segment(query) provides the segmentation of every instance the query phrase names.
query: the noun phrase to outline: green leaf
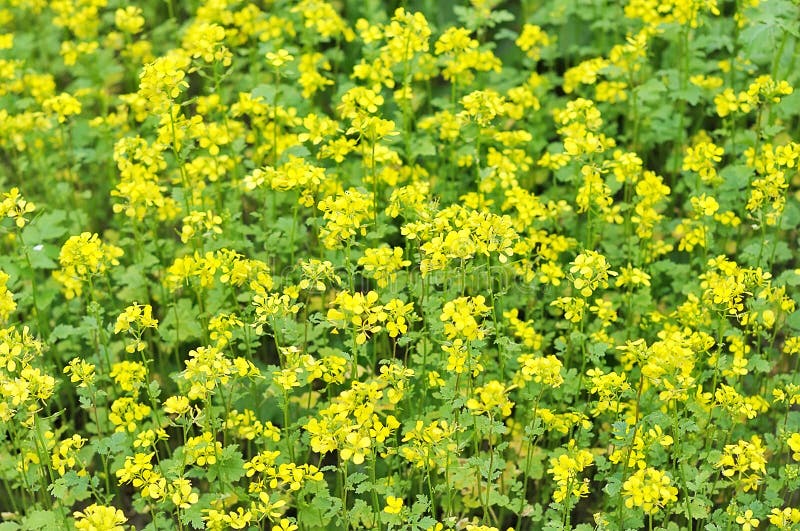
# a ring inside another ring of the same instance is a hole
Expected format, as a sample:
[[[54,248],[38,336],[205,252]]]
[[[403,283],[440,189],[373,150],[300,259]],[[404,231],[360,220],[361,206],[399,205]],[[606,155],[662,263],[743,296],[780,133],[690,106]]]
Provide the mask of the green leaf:
[[[25,241],[28,245],[34,245],[39,244],[59,238],[68,232],[68,228],[64,225],[67,218],[66,213],[62,210],[55,210],[50,212],[46,212],[39,216],[32,222],[25,227],[22,234]]]
[[[347,486],[350,488],[354,488],[365,482],[369,477],[365,474],[360,472],[350,474],[347,478]]]
[[[719,174],[723,181],[719,188],[720,192],[729,192],[733,191],[738,192],[748,187],[750,178],[753,174],[753,170],[747,166],[743,165],[729,165],[722,169]]]
[[[58,264],[50,256],[57,257],[57,252],[53,246],[47,245],[35,245],[30,251],[28,255],[32,266],[35,269],[45,269],[50,270],[58,268]]]
[[[782,286],[786,285],[791,286],[796,286],[800,285],[800,275],[793,270],[789,270],[781,273],[775,280],[773,284],[777,286]]]
[[[241,453],[236,445],[230,445],[223,449],[217,462],[213,465],[209,467],[209,476],[219,477],[225,483],[233,483],[245,475],[244,466],[244,461]]]
[[[490,493],[489,498],[489,505],[495,505],[501,507],[509,507],[509,498],[508,496],[497,491],[493,489]]]
[[[796,331],[800,331],[800,310],[798,310],[789,315],[786,320],[786,324],[791,328]]]
[[[189,299],[183,298],[177,301],[176,305],[166,309],[164,318],[158,329],[159,334],[164,341],[171,344],[179,340],[185,342],[199,339],[202,335],[202,328],[198,319],[199,312]]]
[[[89,485],[89,475],[80,476],[73,470],[69,470],[61,477],[57,479],[50,485],[49,489],[53,496],[59,499],[67,505],[71,505],[76,501],[81,501],[87,498],[91,495]]]
[[[273,101],[275,97],[276,93],[276,87],[273,85],[262,84],[255,87],[251,92],[251,96],[255,99],[261,98],[264,102],[269,103]]]
[[[637,100],[643,103],[657,102],[661,100],[661,96],[665,93],[667,89],[663,82],[657,78],[653,77],[643,84],[635,88]]]
[[[412,157],[418,157],[435,156],[437,153],[436,147],[430,139],[426,138],[413,139],[411,143],[411,149]]]
[[[800,224],[800,209],[795,202],[787,202],[781,220],[780,229],[785,230],[792,230]]]
[[[23,520],[21,529],[33,531],[62,531],[63,529],[59,522],[61,522],[61,517],[56,511],[36,510],[32,512],[25,518]]]
[[[373,512],[371,507],[362,499],[355,499],[353,506],[349,511],[349,517],[351,524],[356,524],[354,527],[362,527],[357,524],[363,522],[373,522]]]
[[[709,501],[703,498],[697,496],[693,496],[690,500],[690,506],[691,514],[692,518],[703,518],[707,517],[710,512],[711,505]]]
[[[58,341],[69,338],[75,335],[81,331],[77,328],[67,324],[59,324],[54,327],[49,337],[48,342],[52,344]]]
[[[129,301],[143,301],[148,299],[148,282],[143,272],[144,270],[140,264],[136,264],[128,267],[123,270],[114,277],[119,282],[119,287],[117,297],[122,300]]]
[[[181,513],[183,522],[189,524],[196,529],[201,529],[205,528],[205,523],[203,519],[204,513],[203,511],[211,507],[212,502],[218,499],[219,495],[206,493],[201,495],[198,500],[198,502],[192,505]]]
[[[416,500],[412,506],[411,509],[412,514],[417,515],[422,515],[427,511],[430,506],[430,502],[428,497],[422,494],[419,494],[416,496]]]

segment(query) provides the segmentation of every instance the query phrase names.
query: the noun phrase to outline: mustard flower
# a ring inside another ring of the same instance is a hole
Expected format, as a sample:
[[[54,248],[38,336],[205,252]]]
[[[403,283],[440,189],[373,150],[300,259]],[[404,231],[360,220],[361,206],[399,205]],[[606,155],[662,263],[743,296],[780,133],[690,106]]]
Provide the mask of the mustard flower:
[[[72,359],[68,365],[64,369],[64,373],[70,375],[70,381],[74,383],[78,383],[78,387],[87,387],[94,384],[95,372],[94,373],[95,365],[77,357]]]
[[[745,492],[756,489],[761,482],[762,474],[766,474],[766,451],[759,436],[753,435],[749,441],[741,440],[734,444],[726,445],[722,455],[715,464],[715,468],[721,468],[723,476],[730,478],[740,485]]]
[[[787,507],[783,509],[775,508],[772,509],[769,517],[769,522],[781,530],[788,530],[795,529],[798,524],[800,524],[800,509]]]
[[[800,461],[800,433],[792,433],[787,442],[788,445],[792,452],[792,458],[796,461]]]
[[[403,508],[404,500],[400,498],[392,496],[386,496],[386,505],[384,511],[389,514],[400,514]]]
[[[635,471],[623,484],[623,494],[626,506],[630,508],[635,506],[640,507],[648,514],[653,514],[657,513],[668,504],[677,501],[678,489],[671,485],[671,480],[669,476],[655,468],[646,468]]]
[[[742,526],[742,531],[750,531],[754,529],[757,529],[760,523],[759,519],[754,518],[754,512],[750,509],[748,509],[743,513],[738,514],[736,518],[736,522]]]
[[[116,27],[125,33],[133,35],[137,34],[141,32],[145,23],[142,9],[137,6],[127,6],[124,8],[118,8],[114,14],[114,22]]]
[[[474,397],[467,400],[466,407],[478,415],[486,413],[490,415],[497,413],[503,418],[510,416],[514,405],[507,397],[509,389],[497,380],[492,380],[485,385],[476,388],[474,392]]]
[[[295,531],[300,528],[287,518],[282,518],[278,523],[272,527],[272,531]]]
[[[595,251],[587,251],[578,255],[570,265],[569,274],[574,287],[579,291],[582,297],[587,298],[591,296],[594,291],[601,287],[607,289],[609,277],[618,275],[615,271],[610,270],[610,266],[606,261],[605,257]]]
[[[170,485],[170,499],[175,506],[182,509],[187,509],[199,501],[199,495],[195,492],[193,492],[191,482],[189,479],[179,478],[172,481]]]
[[[14,300],[13,294],[8,290],[7,283],[10,277],[4,271],[0,270],[0,324],[4,323],[8,320],[12,313],[16,310],[17,306]]]
[[[23,229],[29,220],[25,216],[35,211],[36,207],[34,203],[27,201],[20,193],[19,188],[13,187],[8,192],[4,192],[0,197],[0,219],[5,218],[11,218],[18,229]]]
[[[474,297],[460,297],[445,303],[440,318],[444,325],[445,336],[449,339],[462,338],[469,341],[485,338],[486,331],[478,322],[476,318],[488,314],[492,309],[485,304],[485,296],[479,295]]]
[[[87,507],[81,511],[77,511],[73,513],[75,520],[75,528],[81,531],[124,531],[123,525],[127,520],[122,510],[112,507],[99,505],[95,503]]]
[[[577,448],[574,440],[570,440],[564,453],[550,459],[550,467],[546,472],[552,474],[557,486],[553,494],[554,501],[559,503],[570,497],[580,498],[589,495],[589,480],[585,478],[580,479],[579,474],[586,468],[592,464],[594,460],[593,456],[589,451]]]
[[[80,101],[73,96],[67,93],[62,93],[44,101],[42,105],[44,110],[55,114],[59,123],[65,123],[68,117],[80,114],[82,109]]]
[[[269,65],[277,69],[294,60],[294,56],[291,55],[286,49],[280,49],[275,52],[266,52],[266,58]]]

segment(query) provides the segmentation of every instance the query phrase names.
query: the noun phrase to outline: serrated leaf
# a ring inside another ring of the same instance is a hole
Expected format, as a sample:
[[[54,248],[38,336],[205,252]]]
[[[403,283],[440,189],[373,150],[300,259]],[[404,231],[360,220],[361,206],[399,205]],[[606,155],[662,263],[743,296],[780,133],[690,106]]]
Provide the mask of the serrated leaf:
[[[50,270],[58,268],[58,264],[49,256],[45,246],[41,245],[38,245],[31,249],[28,255],[31,265],[35,269],[43,269]]]
[[[201,529],[205,528],[205,523],[203,519],[204,514],[203,511],[210,508],[211,504],[218,496],[207,493],[200,496],[197,503],[192,505],[181,513],[183,522],[191,525],[195,529]]]
[[[349,488],[353,488],[366,481],[369,478],[366,474],[359,472],[348,475],[347,480],[347,484]]]
[[[49,337],[48,341],[52,344],[56,343],[56,342],[73,336],[80,332],[76,327],[70,325],[64,324],[59,324],[54,327]]]
[[[68,228],[65,226],[66,214],[63,210],[55,210],[50,212],[46,212],[39,216],[23,230],[23,238],[28,245],[36,245],[59,238],[68,232]]]
[[[61,477],[57,479],[50,485],[49,489],[53,496],[63,501],[65,504],[70,505],[76,501],[81,501],[87,498],[91,495],[89,487],[89,475],[80,476],[73,470],[69,470]]]
[[[798,310],[789,315],[786,320],[786,324],[791,328],[796,331],[800,331],[800,310]]]
[[[489,497],[489,501],[490,505],[495,505],[501,507],[509,507],[509,497],[506,495],[499,492],[495,490],[491,490]]]
[[[53,511],[41,510],[35,510],[28,514],[28,516],[23,519],[21,529],[33,531],[60,531],[62,528],[60,524],[61,518],[59,514]]]
[[[412,514],[417,515],[421,515],[427,511],[430,505],[429,499],[426,495],[422,494],[417,494],[416,499],[411,508]]]
[[[251,92],[251,96],[255,99],[261,98],[264,102],[269,103],[273,101],[275,97],[276,93],[276,87],[273,85],[262,84],[255,87]]]
[[[223,449],[217,462],[213,465],[209,467],[209,474],[213,474],[227,484],[232,483],[240,479],[245,474],[244,467],[244,461],[241,453],[236,445],[230,445]]]
[[[703,518],[707,517],[710,512],[711,504],[707,500],[700,498],[696,497],[692,497],[690,501],[690,506],[691,514],[692,518]]]
[[[173,343],[179,339],[181,342],[185,342],[199,339],[202,335],[202,328],[198,319],[198,311],[190,300],[185,298],[182,298],[177,301],[176,305],[166,309],[164,318],[158,329],[159,334],[163,340],[169,343]]]
[[[356,499],[353,504],[353,507],[348,511],[350,520],[352,522],[367,521],[367,522],[371,521],[373,514],[372,508],[362,499]]]

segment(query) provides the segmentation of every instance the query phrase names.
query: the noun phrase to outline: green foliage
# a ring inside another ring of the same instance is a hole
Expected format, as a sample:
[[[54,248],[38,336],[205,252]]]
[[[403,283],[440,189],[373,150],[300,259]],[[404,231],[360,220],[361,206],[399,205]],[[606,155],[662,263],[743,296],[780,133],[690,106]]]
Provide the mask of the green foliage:
[[[796,1],[646,0],[331,2],[138,2],[68,0],[63,2],[9,2],[0,12],[0,284],[0,531],[66,529],[103,531],[197,529],[344,530],[715,529],[798,528],[800,479],[799,340],[800,98],[797,69],[800,7]]]

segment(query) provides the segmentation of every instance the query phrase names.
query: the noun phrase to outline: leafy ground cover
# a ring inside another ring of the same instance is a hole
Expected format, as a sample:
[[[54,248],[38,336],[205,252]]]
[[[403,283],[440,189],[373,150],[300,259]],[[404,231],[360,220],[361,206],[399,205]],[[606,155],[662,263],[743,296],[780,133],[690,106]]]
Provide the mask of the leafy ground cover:
[[[668,529],[709,530],[800,529],[800,315],[797,306],[800,134],[797,55],[800,3],[787,0],[603,0],[446,2],[170,0],[125,4],[116,0],[12,0],[0,7],[0,531],[77,529],[94,531],[219,529],[320,530]]]

